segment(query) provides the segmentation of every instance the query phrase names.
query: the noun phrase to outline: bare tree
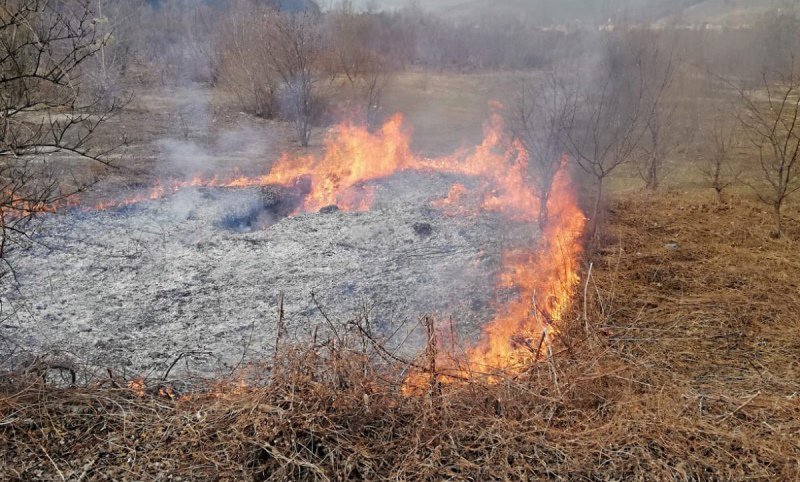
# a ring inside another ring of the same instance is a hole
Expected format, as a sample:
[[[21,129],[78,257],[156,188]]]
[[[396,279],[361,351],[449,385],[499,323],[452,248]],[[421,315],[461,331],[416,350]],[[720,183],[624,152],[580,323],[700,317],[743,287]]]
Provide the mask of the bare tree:
[[[800,81],[792,66],[786,74],[776,74],[773,79],[767,74],[763,75],[761,88],[753,90],[738,89],[744,109],[739,119],[747,134],[750,141],[758,151],[762,183],[753,186],[760,200],[772,207],[774,224],[771,235],[776,238],[782,236],[782,210],[787,199],[800,188],[800,176],[798,176],[798,161],[800,157]]]
[[[333,75],[343,74],[351,86],[355,88],[364,112],[367,125],[371,128],[377,127],[381,120],[380,116],[383,94],[393,76],[394,70],[391,60],[372,47],[376,22],[373,14],[355,12],[352,2],[345,0],[328,14],[328,20],[334,59]]]
[[[330,46],[325,40],[321,16],[318,12],[308,11],[293,13],[278,11],[271,7],[258,6],[246,1],[233,4],[231,13],[219,41],[222,61],[221,82],[239,101],[244,108],[260,116],[271,117],[278,113],[294,123],[300,144],[305,147],[309,143],[312,127],[321,110],[321,88],[330,77]]]
[[[325,75],[323,64],[326,54],[319,14],[314,12],[287,13],[271,11],[268,17],[268,27],[267,34],[268,46],[267,53],[274,71],[282,81],[281,98],[285,113],[295,124],[300,144],[305,148],[309,143],[313,121],[319,113],[318,85]]]
[[[366,112],[366,118],[367,126],[371,129],[377,128],[383,119],[381,115],[383,104],[383,96],[394,75],[394,70],[389,60],[375,53],[371,58],[366,69],[361,77],[361,89],[363,93]]]
[[[221,28],[219,47],[219,56],[221,60],[220,77],[220,84],[233,95],[242,109],[257,116],[271,118],[278,114],[277,93],[280,81],[272,67],[271,59],[266,49],[271,48],[267,38],[267,29],[263,20],[268,13],[264,7],[258,7],[248,2],[238,2],[231,5],[229,14]]]
[[[215,83],[218,77],[219,63],[216,44],[216,36],[219,22],[220,10],[211,4],[217,2],[200,2],[193,0],[161,0],[156,8],[143,9],[148,14],[142,16],[138,34],[146,57],[156,64],[153,68],[160,76],[163,83],[168,84],[185,81]]]
[[[185,9],[190,13],[183,16],[187,36],[186,43],[189,55],[198,64],[203,67],[204,73],[202,79],[207,81],[213,85],[217,83],[220,71],[220,61],[216,45],[218,33],[217,20],[219,16],[219,12],[209,5],[191,5]]]
[[[595,77],[581,85],[577,83],[571,98],[570,114],[564,128],[571,156],[580,168],[593,178],[596,187],[591,215],[591,235],[597,238],[605,185],[609,176],[621,165],[628,162],[639,145],[644,134],[648,116],[652,110],[646,103],[645,78],[642,71],[641,50],[635,49],[623,38],[612,37],[607,45],[607,52],[604,59],[595,68]]]
[[[75,163],[49,162],[48,158],[65,157],[107,164],[105,156],[108,152],[91,148],[94,132],[119,108],[117,103],[82,102],[81,87],[82,67],[102,49],[108,37],[95,31],[95,15],[88,0],[69,2],[50,0],[19,0],[0,3],[0,258],[4,258],[10,245],[29,234],[30,222],[39,213],[51,211],[57,203],[86,188],[89,184],[65,171],[65,166]]]
[[[91,80],[98,95],[103,97],[108,101],[112,101],[118,95],[119,83],[131,61],[131,53],[134,47],[135,30],[140,28],[141,14],[146,10],[144,0],[131,0],[123,2],[116,0],[94,0],[91,5],[94,11],[94,27],[97,38],[101,40],[98,52],[91,59],[93,69],[87,69],[87,77]]]
[[[543,228],[548,222],[548,204],[555,177],[561,166],[566,147],[564,136],[564,128],[567,124],[571,113],[571,104],[564,81],[554,73],[549,73],[546,78],[535,87],[527,82],[522,84],[516,98],[506,116],[513,138],[517,140],[525,150],[529,159],[530,172],[539,200],[538,224]]]
[[[756,21],[754,28],[756,38],[753,45],[749,46],[748,50],[754,50],[759,59],[762,72],[786,72],[795,67],[794,56],[800,46],[800,19],[797,8],[792,2],[788,2],[782,8],[774,9],[766,13]]]
[[[674,47],[670,46],[663,51],[658,37],[651,37],[650,42],[640,59],[645,91],[645,104],[649,110],[644,117],[645,131],[641,145],[644,154],[640,172],[648,190],[655,190],[659,187],[665,160],[679,144],[687,141],[687,136],[692,133],[692,129],[678,129],[680,120],[676,114],[678,106],[676,100],[668,94],[673,81],[675,65],[674,56]]]
[[[735,126],[730,120],[731,114],[718,108],[712,127],[708,131],[704,144],[711,150],[699,168],[710,187],[714,188],[716,201],[720,204],[724,203],[724,191],[738,182],[742,172],[736,169],[732,161],[732,150],[738,146]]]

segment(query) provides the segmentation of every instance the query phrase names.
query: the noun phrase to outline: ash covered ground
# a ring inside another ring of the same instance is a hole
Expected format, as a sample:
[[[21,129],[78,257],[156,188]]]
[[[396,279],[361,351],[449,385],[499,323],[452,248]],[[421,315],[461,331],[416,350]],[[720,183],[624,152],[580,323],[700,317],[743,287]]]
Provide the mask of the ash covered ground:
[[[276,331],[280,293],[284,294],[286,327],[300,340],[325,323],[311,293],[332,319],[349,320],[364,304],[371,308],[371,321],[387,334],[405,322],[394,341],[406,340],[404,353],[413,355],[421,340],[417,322],[421,316],[453,317],[463,337],[474,340],[493,313],[494,281],[507,243],[529,242],[534,234],[529,226],[510,226],[496,215],[452,216],[430,207],[430,201],[445,196],[454,179],[425,173],[402,173],[376,184],[376,200],[370,212],[346,212],[330,209],[288,217],[276,217],[274,197],[286,195],[259,188],[235,189],[213,188],[184,189],[171,197],[108,211],[66,213],[45,218],[31,246],[12,253],[17,283],[3,295],[3,338],[0,347],[18,363],[38,353],[54,353],[82,367],[97,370],[110,366],[131,375],[159,376],[181,351],[208,351],[212,356],[194,357],[179,370],[203,373],[226,369],[242,360],[271,354]]]

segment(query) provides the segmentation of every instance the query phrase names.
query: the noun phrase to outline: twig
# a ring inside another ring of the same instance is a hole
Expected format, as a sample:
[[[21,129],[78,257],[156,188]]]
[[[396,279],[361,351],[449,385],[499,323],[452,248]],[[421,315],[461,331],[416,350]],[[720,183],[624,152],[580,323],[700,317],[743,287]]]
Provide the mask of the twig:
[[[548,360],[551,368],[553,379],[553,385],[555,388],[557,394],[561,397],[561,393],[559,385],[557,369],[556,368],[553,355],[552,346],[547,346],[548,356]]]
[[[278,313],[277,332],[275,342],[274,359],[277,359],[279,352],[279,348],[282,336],[284,329],[284,294],[282,291],[279,296],[279,306]],[[314,336],[314,340],[316,343],[316,330],[315,328]]]
[[[166,381],[171,371],[178,362],[182,359],[186,357],[203,355],[204,356],[212,356],[213,354],[212,352],[190,351],[186,351],[178,354],[171,364],[169,366],[162,377],[162,381]]]
[[[735,409],[720,419],[720,423],[721,422],[726,420],[734,415],[750,403],[761,394],[760,390],[753,395]]]
[[[591,279],[593,266],[593,262],[590,262],[588,271],[585,282],[583,296],[583,308],[584,326],[586,335],[588,336],[589,332],[588,310],[587,306],[588,290],[589,280]]]
[[[547,329],[545,328],[542,332],[539,342],[536,349],[535,354],[534,362],[537,362],[539,359],[540,353],[545,340],[547,335]]]
[[[40,444],[39,446],[40,448],[47,458],[51,463],[57,472],[60,477],[62,481],[65,481],[66,479],[63,473],[44,447]]]
[[[336,339],[341,343],[341,340],[338,331],[335,326],[335,325],[328,316],[323,309],[321,305],[316,298],[315,294],[312,291],[311,297],[316,307],[327,323],[332,331]]]
[[[425,350],[428,363],[429,383],[430,394],[438,394],[439,390],[438,383],[436,359],[437,361],[437,340],[433,318],[426,316],[424,322],[427,337]]]
[[[376,349],[378,353],[382,355],[383,358],[414,368],[424,373],[428,372],[428,368],[418,364],[399,357],[390,352],[380,343],[369,334],[360,326],[356,324],[356,327]],[[440,371],[440,374],[446,375],[449,378],[456,379],[454,380],[468,381],[468,378],[459,375],[447,374]]]

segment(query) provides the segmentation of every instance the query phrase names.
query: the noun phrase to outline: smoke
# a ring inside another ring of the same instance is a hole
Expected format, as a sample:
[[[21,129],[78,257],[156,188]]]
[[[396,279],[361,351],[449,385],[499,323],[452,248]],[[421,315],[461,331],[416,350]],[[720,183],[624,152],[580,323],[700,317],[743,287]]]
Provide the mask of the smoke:
[[[163,185],[170,186],[173,181],[184,182],[196,179],[209,180],[213,179],[228,180],[244,175],[266,174],[276,157],[275,153],[284,148],[277,140],[281,133],[255,124],[263,121],[251,119],[245,115],[224,110],[217,112],[214,107],[209,89],[191,81],[186,86],[174,87],[167,110],[171,113],[169,135],[155,142],[159,152],[155,175]],[[257,189],[232,189],[222,193],[218,189],[183,189],[171,195],[166,210],[166,216],[178,222],[194,219],[196,206],[210,200],[215,204],[215,226],[220,229],[242,232],[259,229],[272,223],[276,217],[268,210],[262,193]]]
[[[171,128],[168,136],[158,140],[156,144],[160,152],[156,174],[163,180],[187,180],[195,177],[220,176],[237,176],[240,169],[250,174],[261,174],[266,172],[280,145],[280,134],[277,130],[256,125],[264,121],[251,119],[243,114],[226,111],[216,112],[211,102],[209,90],[195,83],[185,87],[176,88],[169,107]]]
[[[197,190],[181,190],[171,198],[166,211],[166,215],[177,222],[186,221],[192,219],[196,216],[196,208],[202,199],[202,194]]]
[[[603,21],[623,15],[630,19],[643,20],[653,20],[679,12],[696,4],[703,3],[702,0],[601,0],[595,1],[575,0],[430,0],[423,2],[411,2],[407,0],[362,0],[355,4],[362,9],[385,10],[397,10],[410,8],[416,8],[436,13],[447,17],[465,20],[478,21],[499,16],[512,16],[516,18],[525,18],[538,23],[589,22]]]
[[[187,179],[193,176],[213,169],[216,162],[214,157],[206,152],[203,147],[192,141],[185,141],[174,139],[163,139],[157,143],[161,149],[161,155],[159,167],[165,177]]]

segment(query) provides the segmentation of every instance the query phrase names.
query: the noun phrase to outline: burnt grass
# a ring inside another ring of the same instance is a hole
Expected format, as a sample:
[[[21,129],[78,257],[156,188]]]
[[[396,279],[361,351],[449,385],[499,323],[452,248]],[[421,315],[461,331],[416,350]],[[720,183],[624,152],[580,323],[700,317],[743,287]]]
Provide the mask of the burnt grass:
[[[0,381],[0,478],[7,480],[522,480],[538,479],[601,480],[793,480],[800,477],[800,316],[800,260],[797,256],[800,223],[790,220],[784,239],[769,239],[769,214],[759,205],[741,198],[719,207],[666,194],[656,197],[628,196],[612,206],[601,246],[585,258],[592,261],[592,277],[584,281],[552,355],[515,376],[497,376],[497,382],[432,383],[421,393],[403,395],[402,382],[409,367],[380,348],[380,340],[372,337],[367,313],[301,346],[279,335],[275,358],[192,392],[178,393],[178,384],[165,380],[145,380],[143,388],[110,372],[107,377],[82,386],[68,386],[44,360],[24,373],[6,374]],[[427,366],[423,356],[414,364]]]

